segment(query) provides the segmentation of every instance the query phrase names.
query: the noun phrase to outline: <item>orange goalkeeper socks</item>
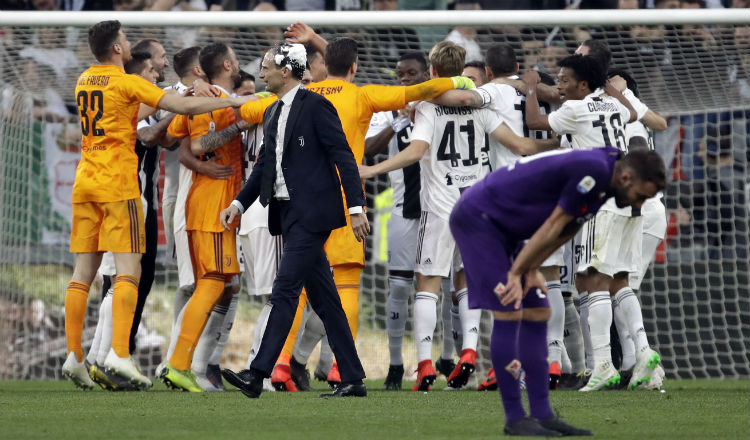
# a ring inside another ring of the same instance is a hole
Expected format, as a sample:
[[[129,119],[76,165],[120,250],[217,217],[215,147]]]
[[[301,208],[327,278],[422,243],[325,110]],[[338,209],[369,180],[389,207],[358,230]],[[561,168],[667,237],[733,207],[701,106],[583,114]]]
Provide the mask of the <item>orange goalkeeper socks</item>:
[[[80,282],[71,280],[66,290],[65,303],[65,328],[68,352],[74,352],[76,357],[79,362],[83,362],[83,354],[81,337],[84,323],[87,304],[87,297],[90,285]]]
[[[213,274],[207,274],[196,282],[195,291],[185,307],[178,339],[172,356],[169,361],[170,365],[179,370],[185,370],[190,368],[194,350],[202,333],[213,307],[222,295],[225,285],[225,279],[223,275]]]
[[[112,348],[118,356],[122,358],[130,355],[129,339],[135,311],[137,304],[139,279],[131,275],[117,275],[115,279],[112,306]]]
[[[333,271],[334,279],[340,298],[341,302],[349,324],[353,339],[356,339],[358,330],[359,312],[359,303],[358,299],[359,293],[360,276],[363,268],[355,264],[335,265]]]
[[[304,313],[303,313],[308,301],[307,295],[305,289],[303,288],[300,295],[298,304],[292,325],[280,355],[277,360],[277,363],[287,364],[288,365],[290,361],[294,347],[296,343]]]

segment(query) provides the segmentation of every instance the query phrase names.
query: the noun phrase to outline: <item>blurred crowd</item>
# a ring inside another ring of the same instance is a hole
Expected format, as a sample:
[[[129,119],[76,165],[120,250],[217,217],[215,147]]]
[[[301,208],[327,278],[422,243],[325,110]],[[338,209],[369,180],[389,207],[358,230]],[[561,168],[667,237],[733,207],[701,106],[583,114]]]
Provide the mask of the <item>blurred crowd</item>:
[[[320,10],[428,10],[465,9],[506,10],[579,9],[698,8],[750,8],[750,0],[549,0],[476,0],[472,1],[452,0],[1,0],[0,10],[41,10],[45,11],[60,10],[76,11],[85,10],[152,11],[178,10],[187,11],[234,11],[263,10],[311,11]]]

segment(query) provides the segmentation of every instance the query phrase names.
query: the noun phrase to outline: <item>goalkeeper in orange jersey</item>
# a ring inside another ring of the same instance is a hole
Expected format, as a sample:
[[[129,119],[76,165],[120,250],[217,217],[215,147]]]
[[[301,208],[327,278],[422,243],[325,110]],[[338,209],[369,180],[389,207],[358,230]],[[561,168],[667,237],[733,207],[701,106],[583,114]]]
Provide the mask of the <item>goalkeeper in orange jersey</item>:
[[[91,51],[98,62],[82,73],[77,82],[75,97],[79,109],[82,135],[82,156],[77,168],[72,197],[73,211],[70,251],[76,255],[74,272],[65,296],[65,324],[68,354],[61,372],[81,388],[94,387],[84,364],[81,338],[89,289],[105,251],[114,252],[117,274],[114,285],[112,347],[104,362],[104,368],[119,374],[141,389],[151,387],[151,381],[140,372],[130,356],[129,340],[137,299],[141,255],[145,249],[144,222],[137,171],[138,160],[134,150],[137,116],[141,103],[179,113],[199,114],[221,108],[242,105],[248,98],[187,98],[169,94],[143,78],[125,73],[122,65],[131,59],[130,44],[118,20],[100,22],[89,29],[88,38]]]
[[[356,85],[352,82],[356,74],[358,63],[357,43],[349,38],[337,38],[329,44],[304,23],[294,23],[287,31],[288,39],[296,43],[311,44],[324,54],[328,73],[327,80],[312,83],[306,86],[308,90],[325,96],[335,107],[340,118],[346,138],[357,163],[361,163],[364,155],[365,137],[372,115],[377,112],[402,109],[407,102],[431,99],[453,88],[474,88],[473,82],[466,77],[438,78],[411,86]],[[357,334],[359,309],[358,301],[360,277],[364,264],[364,242],[357,241],[351,230],[351,225],[333,231],[325,244],[325,251],[332,269],[335,283],[354,338]],[[294,376],[304,375],[304,362],[295,362],[290,366],[292,352],[307,297],[301,296],[295,320],[272,377],[273,382],[287,381],[291,372],[291,366],[295,367]],[[335,384],[340,382],[338,366],[334,363],[328,374],[328,383]]]
[[[247,123],[238,120],[233,109],[223,109],[191,117],[176,117],[169,129],[170,133],[190,134],[190,151],[204,160],[215,157],[218,164],[232,166],[234,172],[225,179],[215,179],[195,172],[186,204],[186,229],[188,234],[195,280],[195,291],[185,307],[174,352],[162,370],[160,377],[167,385],[188,391],[197,392],[202,391],[190,369],[194,352],[211,311],[225,292],[225,285],[240,273],[236,250],[236,231],[224,229],[214,213],[229,203],[240,189],[242,181],[242,155],[241,132],[248,127]],[[224,97],[234,93],[234,88],[239,76],[239,65],[235,52],[226,43],[214,43],[202,49],[199,56],[201,68],[213,85],[218,87]],[[226,294],[230,297],[233,293],[230,289]],[[256,116],[255,122],[260,122],[260,116]]]

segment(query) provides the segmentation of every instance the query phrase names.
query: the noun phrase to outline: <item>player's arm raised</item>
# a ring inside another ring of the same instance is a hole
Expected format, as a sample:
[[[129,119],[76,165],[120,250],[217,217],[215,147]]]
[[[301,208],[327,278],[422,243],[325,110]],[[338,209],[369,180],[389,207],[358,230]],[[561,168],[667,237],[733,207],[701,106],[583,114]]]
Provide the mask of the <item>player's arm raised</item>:
[[[610,79],[605,83],[604,90],[607,94],[615,98],[629,110],[630,116],[629,120],[624,123],[629,123],[634,122],[638,119],[637,117],[637,113],[633,106],[627,98],[623,96],[621,90],[612,83],[614,82]]]
[[[522,78],[524,83],[526,83],[528,87],[526,94],[526,112],[525,121],[529,129],[536,130],[552,130],[548,120],[548,116],[541,113],[537,95],[537,88],[540,78],[537,72],[533,71],[527,71]]]
[[[165,135],[168,127],[176,115],[175,114],[171,114],[153,125],[141,128],[138,129],[137,134],[138,138],[145,146],[150,147],[159,144],[169,149],[176,143],[174,142],[169,142],[170,139],[165,139]],[[161,142],[165,140],[165,144]]]
[[[361,179],[374,177],[378,175],[408,166],[420,160],[428,149],[430,145],[426,142],[421,140],[413,140],[409,146],[394,156],[384,161],[372,166],[368,166],[358,165]]]
[[[206,113],[215,110],[228,107],[239,107],[249,100],[247,96],[232,98],[198,97],[185,97],[174,95],[165,94],[158,102],[158,108],[181,114],[197,114]]]
[[[488,92],[481,88],[475,88],[470,90],[450,90],[435,98],[431,102],[438,105],[457,107],[468,107],[483,108],[489,105],[492,101],[491,96]]]
[[[214,150],[222,146],[235,137],[239,135],[244,131],[252,127],[254,125],[242,120],[233,124],[220,131],[209,132],[204,135],[191,140],[191,150],[193,154],[200,155]]]
[[[522,137],[515,134],[505,123],[501,123],[490,135],[497,141],[514,153],[520,155],[529,155],[553,149],[559,147],[559,142],[557,138],[540,140]]]
[[[555,86],[540,83],[536,85],[536,93],[542,101],[552,104],[560,104],[561,102],[560,96]],[[505,77],[493,79],[491,82],[501,84],[506,84],[511,86],[526,96],[530,86],[523,81],[518,79],[513,79]]]

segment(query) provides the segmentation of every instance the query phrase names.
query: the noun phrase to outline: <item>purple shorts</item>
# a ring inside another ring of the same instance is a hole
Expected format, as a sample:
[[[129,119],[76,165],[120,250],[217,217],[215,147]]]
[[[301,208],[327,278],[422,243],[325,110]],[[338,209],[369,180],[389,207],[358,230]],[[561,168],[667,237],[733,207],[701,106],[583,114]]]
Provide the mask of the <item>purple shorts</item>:
[[[462,197],[453,209],[450,219],[450,228],[462,258],[467,281],[469,308],[499,311],[516,311],[512,304],[503,306],[494,292],[500,282],[504,286],[507,282],[507,274],[512,264],[513,257],[519,249],[517,241],[509,239],[492,219],[478,207],[473,204],[471,198]],[[534,289],[524,297],[521,308],[531,308],[550,307],[546,295],[540,294]]]

